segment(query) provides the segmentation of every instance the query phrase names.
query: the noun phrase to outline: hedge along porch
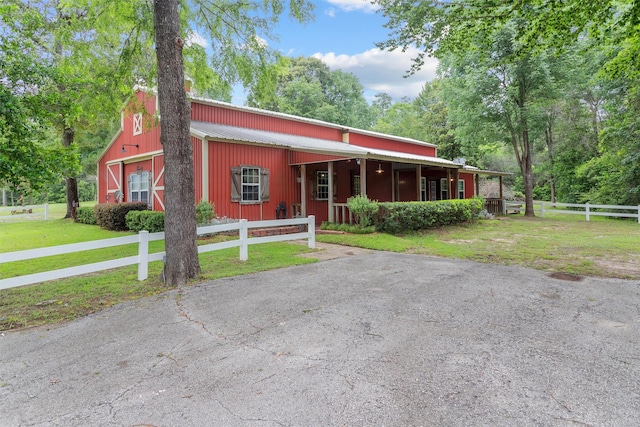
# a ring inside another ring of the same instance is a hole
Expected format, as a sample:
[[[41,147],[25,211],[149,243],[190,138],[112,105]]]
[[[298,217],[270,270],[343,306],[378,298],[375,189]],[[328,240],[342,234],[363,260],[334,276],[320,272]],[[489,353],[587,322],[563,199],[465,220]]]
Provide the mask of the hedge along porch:
[[[436,146],[425,142],[347,127],[330,123],[195,97],[191,97],[191,142],[194,154],[195,190],[194,204],[202,200],[213,202],[217,216],[253,220],[265,220],[285,216],[289,217],[315,215],[317,222],[346,220],[340,212],[349,197],[361,194],[380,201],[400,201],[441,200],[472,197],[478,193],[478,175],[503,175],[498,172],[482,171],[466,165],[460,160],[454,161],[438,158]],[[161,120],[158,116],[156,96],[149,90],[139,90],[122,112],[121,128],[107,146],[98,161],[98,203],[146,201],[155,210],[164,210],[164,159],[159,137]]]

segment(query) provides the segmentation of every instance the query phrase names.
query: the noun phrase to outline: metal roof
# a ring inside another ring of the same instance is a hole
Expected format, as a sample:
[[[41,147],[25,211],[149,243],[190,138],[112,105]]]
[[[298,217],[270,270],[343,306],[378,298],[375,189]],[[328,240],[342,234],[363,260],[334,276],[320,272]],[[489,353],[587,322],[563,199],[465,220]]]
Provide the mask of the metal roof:
[[[318,125],[331,128],[344,130],[355,133],[371,136],[384,138],[396,141],[404,142],[416,145],[426,146],[436,148],[438,145],[427,142],[411,138],[392,135],[337,124],[316,119],[309,118],[278,112],[271,111],[247,106],[241,106],[221,101],[206,98],[198,97],[191,93],[188,93],[188,97],[191,102],[213,106],[216,106],[231,110],[248,112],[265,116],[281,118],[294,121]]]
[[[196,137],[207,140],[219,140],[227,142],[233,142],[276,146],[298,151],[319,153],[337,156],[397,162],[409,162],[415,164],[433,165],[458,169],[463,167],[449,160],[434,157],[358,146],[337,141],[266,131],[198,121],[191,121],[191,134]]]
[[[209,140],[213,139],[225,141],[277,146],[294,150],[350,157],[366,157],[367,150],[361,147],[356,146],[341,142],[317,138],[252,129],[199,121],[191,121],[191,134],[199,138]]]

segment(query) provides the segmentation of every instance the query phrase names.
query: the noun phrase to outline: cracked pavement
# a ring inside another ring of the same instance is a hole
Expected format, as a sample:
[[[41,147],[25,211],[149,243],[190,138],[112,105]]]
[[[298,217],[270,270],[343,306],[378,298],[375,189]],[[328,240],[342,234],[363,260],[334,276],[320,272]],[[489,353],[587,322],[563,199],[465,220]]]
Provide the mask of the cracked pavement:
[[[640,423],[640,282],[589,278],[578,282],[558,280],[541,271],[414,255],[374,252],[273,271],[218,280],[165,293],[161,296],[125,303],[65,325],[12,332],[0,336],[0,426],[354,426],[361,425],[428,426],[564,426],[631,426]]]

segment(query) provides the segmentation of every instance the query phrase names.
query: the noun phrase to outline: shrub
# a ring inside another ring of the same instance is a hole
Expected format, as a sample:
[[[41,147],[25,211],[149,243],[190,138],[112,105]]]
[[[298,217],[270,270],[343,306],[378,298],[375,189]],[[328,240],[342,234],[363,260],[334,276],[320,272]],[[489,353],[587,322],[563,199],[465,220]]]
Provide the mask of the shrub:
[[[373,219],[379,210],[378,202],[369,200],[366,196],[359,195],[354,197],[350,197],[347,201],[348,208],[353,215],[358,225],[363,228],[368,227],[373,224]]]
[[[430,202],[410,202],[380,203],[380,211],[376,228],[380,231],[394,234],[406,231],[412,231],[464,222],[476,218],[484,206],[484,200],[479,198],[459,200],[450,200]]]
[[[376,230],[374,226],[362,227],[358,225],[333,223],[327,222],[323,222],[321,225],[321,229],[324,230],[340,231],[353,234],[367,234],[372,233]]]
[[[125,218],[126,220],[126,225],[129,230],[136,232],[143,230],[149,231],[151,233],[164,231],[164,212],[150,211],[149,210],[139,211],[132,210],[127,213]]]
[[[95,225],[96,223],[96,218],[94,213],[94,209],[91,207],[78,207],[76,211],[77,217],[77,221],[84,224]]]
[[[208,225],[215,216],[215,212],[213,204],[207,201],[201,200],[196,206],[196,221],[198,225]]]
[[[128,212],[133,210],[142,211],[148,208],[146,203],[107,203],[103,204],[94,205],[94,212],[97,225],[106,229],[118,231],[123,231],[128,229],[126,223],[126,216]]]

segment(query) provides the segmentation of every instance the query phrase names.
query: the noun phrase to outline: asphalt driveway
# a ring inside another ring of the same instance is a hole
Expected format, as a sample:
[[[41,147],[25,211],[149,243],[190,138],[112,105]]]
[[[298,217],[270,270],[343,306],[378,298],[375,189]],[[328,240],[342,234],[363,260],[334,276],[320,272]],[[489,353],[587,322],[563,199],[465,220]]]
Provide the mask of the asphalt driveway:
[[[374,252],[269,272],[219,280],[120,305],[60,327],[4,333],[0,338],[0,426],[364,426],[631,426],[640,425],[640,282],[586,278],[581,281],[558,280],[535,270],[413,255]]]

